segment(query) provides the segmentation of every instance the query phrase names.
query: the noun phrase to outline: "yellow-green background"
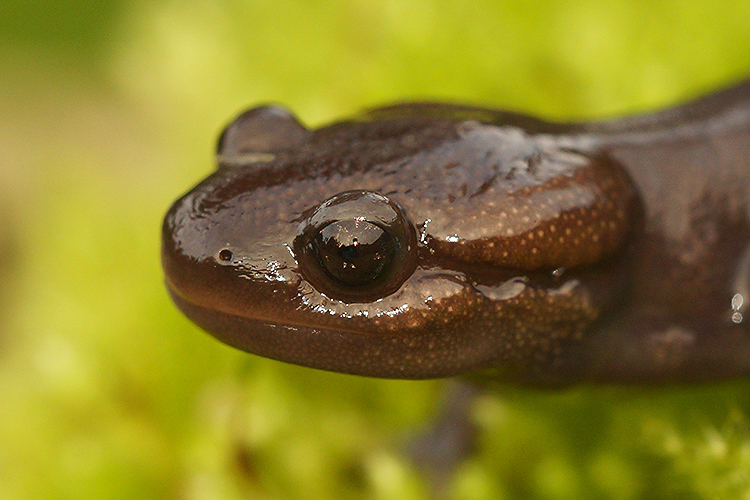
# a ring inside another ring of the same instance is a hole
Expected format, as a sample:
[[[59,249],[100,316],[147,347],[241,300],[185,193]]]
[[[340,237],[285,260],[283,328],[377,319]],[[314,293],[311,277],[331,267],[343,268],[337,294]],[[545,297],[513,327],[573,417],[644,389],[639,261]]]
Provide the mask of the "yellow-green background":
[[[599,116],[656,108],[736,80],[750,71],[750,4],[746,1],[587,0],[494,2],[487,0],[164,1],[5,0],[0,7],[0,499],[418,499],[430,490],[399,450],[409,435],[427,424],[437,407],[443,383],[378,381],[324,373],[256,358],[223,346],[195,328],[175,310],[164,293],[158,259],[160,221],[170,202],[211,170],[214,143],[221,126],[245,105],[271,101],[284,103],[314,126],[380,102],[426,97],[494,105],[556,118]],[[472,415],[481,429],[478,453],[463,464],[449,490],[449,499],[750,498],[750,381],[717,385],[661,389],[582,388],[555,394],[509,388],[478,400]]]

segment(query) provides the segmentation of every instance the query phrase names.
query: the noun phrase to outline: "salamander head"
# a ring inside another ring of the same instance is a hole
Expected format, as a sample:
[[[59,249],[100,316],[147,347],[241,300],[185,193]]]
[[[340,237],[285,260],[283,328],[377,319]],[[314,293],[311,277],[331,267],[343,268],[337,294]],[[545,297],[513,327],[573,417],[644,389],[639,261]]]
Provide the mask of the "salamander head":
[[[545,360],[561,345],[585,336],[587,327],[605,313],[624,284],[618,260],[639,220],[640,202],[631,181],[620,165],[608,157],[513,122],[499,124],[462,108],[417,105],[391,108],[315,130],[307,130],[287,111],[274,107],[255,108],[241,115],[223,132],[218,149],[219,169],[174,204],[164,220],[162,257],[169,290],[177,305],[199,325],[229,345],[267,357],[323,369],[378,377],[421,378],[455,375],[499,366],[510,371]]]

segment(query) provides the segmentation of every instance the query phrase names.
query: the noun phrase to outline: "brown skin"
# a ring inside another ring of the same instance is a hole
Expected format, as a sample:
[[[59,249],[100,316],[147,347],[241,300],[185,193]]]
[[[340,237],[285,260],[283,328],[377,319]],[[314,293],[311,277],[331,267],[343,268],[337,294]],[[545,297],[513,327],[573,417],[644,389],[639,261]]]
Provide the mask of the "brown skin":
[[[559,386],[577,383],[653,383],[706,381],[750,374],[750,329],[746,315],[750,292],[750,81],[730,89],[661,113],[606,122],[555,124],[516,114],[459,106],[423,103],[386,107],[316,130],[308,130],[284,109],[267,107],[247,111],[227,127],[218,146],[219,169],[174,204],[164,220],[162,256],[169,291],[181,311],[219,340],[252,353],[315,368],[376,377],[425,378],[465,375],[539,386]]]

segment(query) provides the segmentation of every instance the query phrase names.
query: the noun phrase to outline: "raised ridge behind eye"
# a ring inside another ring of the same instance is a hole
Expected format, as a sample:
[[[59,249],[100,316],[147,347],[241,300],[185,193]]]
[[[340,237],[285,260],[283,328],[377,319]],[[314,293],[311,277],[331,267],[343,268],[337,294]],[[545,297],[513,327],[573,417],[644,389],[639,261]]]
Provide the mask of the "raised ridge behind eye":
[[[551,148],[517,160],[518,171],[512,176],[493,178],[488,188],[464,203],[481,210],[470,236],[449,237],[450,227],[442,228],[442,234],[430,233],[429,247],[438,254],[455,260],[531,271],[592,264],[619,251],[642,220],[642,203],[639,193],[623,166],[609,156],[558,148]]]

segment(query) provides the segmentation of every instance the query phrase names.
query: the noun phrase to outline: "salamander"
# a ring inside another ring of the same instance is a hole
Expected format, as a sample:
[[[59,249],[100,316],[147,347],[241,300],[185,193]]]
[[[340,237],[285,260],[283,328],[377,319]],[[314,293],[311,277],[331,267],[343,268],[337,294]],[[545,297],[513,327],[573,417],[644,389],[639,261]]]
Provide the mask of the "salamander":
[[[603,121],[555,123],[516,113],[452,104],[406,103],[376,109],[312,130],[281,106],[260,106],[242,113],[227,126],[218,141],[216,170],[172,205],[163,221],[162,260],[169,294],[185,315],[219,340],[250,353],[319,369],[375,377],[417,379],[459,376],[544,387],[589,383],[655,384],[701,382],[750,374],[750,155],[750,80],[693,101],[657,112]]]

